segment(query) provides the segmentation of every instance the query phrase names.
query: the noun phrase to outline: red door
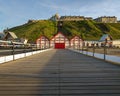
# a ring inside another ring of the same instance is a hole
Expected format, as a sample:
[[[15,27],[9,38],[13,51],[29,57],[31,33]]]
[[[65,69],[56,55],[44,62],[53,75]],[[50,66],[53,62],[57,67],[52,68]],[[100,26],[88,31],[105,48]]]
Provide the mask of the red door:
[[[65,49],[65,43],[55,43],[55,49]]]

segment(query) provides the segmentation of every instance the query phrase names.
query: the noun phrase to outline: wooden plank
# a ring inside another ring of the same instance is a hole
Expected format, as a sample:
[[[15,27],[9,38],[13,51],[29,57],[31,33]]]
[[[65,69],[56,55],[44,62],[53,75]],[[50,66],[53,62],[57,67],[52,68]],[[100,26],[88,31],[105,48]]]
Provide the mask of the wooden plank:
[[[111,65],[113,64],[109,63],[93,58],[80,54],[66,50],[62,50],[58,49],[60,50],[53,50],[46,52],[41,53],[36,55],[25,58],[11,62],[0,65],[0,96],[120,96],[120,67],[116,65]]]

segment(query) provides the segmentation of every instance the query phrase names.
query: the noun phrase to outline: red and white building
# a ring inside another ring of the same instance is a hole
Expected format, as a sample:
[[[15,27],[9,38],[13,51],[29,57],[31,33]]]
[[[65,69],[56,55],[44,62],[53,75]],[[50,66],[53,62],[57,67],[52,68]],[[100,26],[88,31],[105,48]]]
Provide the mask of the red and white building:
[[[83,40],[78,36],[74,36],[70,41],[70,46],[71,48],[80,49],[78,48],[82,47],[83,43]]]
[[[51,38],[50,43],[50,47],[52,47],[56,49],[64,49],[70,47],[70,43],[68,38],[63,34],[60,32],[58,32],[55,36]]]
[[[50,47],[50,43],[49,39],[45,36],[40,36],[36,41],[37,47],[38,49],[42,49],[49,48]]]
[[[79,36],[75,36],[70,40],[63,34],[60,32],[57,33],[57,34],[50,39],[50,42],[49,39],[45,36],[41,36],[36,40],[37,48],[41,49],[45,48],[49,48],[49,47],[57,49],[60,49],[71,48],[69,47],[73,48],[78,49],[83,46],[83,41]]]

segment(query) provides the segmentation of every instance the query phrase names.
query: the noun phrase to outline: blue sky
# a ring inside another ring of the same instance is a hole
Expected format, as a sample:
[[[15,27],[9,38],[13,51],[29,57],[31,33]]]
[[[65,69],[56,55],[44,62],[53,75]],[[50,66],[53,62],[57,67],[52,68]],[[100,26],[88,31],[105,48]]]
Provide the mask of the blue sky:
[[[120,0],[0,0],[0,31],[3,31],[3,29],[8,28],[9,28],[20,25],[26,23],[29,19],[33,19],[37,20],[42,19],[47,19],[49,18],[56,13],[59,13],[60,16],[68,15],[72,15],[89,16],[95,18],[99,17],[100,16],[114,16],[118,17],[118,20],[120,20]]]

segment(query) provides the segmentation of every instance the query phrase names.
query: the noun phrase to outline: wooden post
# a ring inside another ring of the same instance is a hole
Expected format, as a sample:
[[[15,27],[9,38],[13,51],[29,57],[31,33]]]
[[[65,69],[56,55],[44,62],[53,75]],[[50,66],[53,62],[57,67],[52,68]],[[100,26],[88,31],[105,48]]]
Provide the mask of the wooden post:
[[[24,43],[24,52],[26,58],[26,45]]]
[[[11,42],[12,46],[12,50],[13,60],[15,59],[14,56],[15,52],[14,48],[14,44],[12,40]]]
[[[105,39],[104,48],[104,60],[106,60],[106,53],[107,55],[106,49],[107,39]]]

